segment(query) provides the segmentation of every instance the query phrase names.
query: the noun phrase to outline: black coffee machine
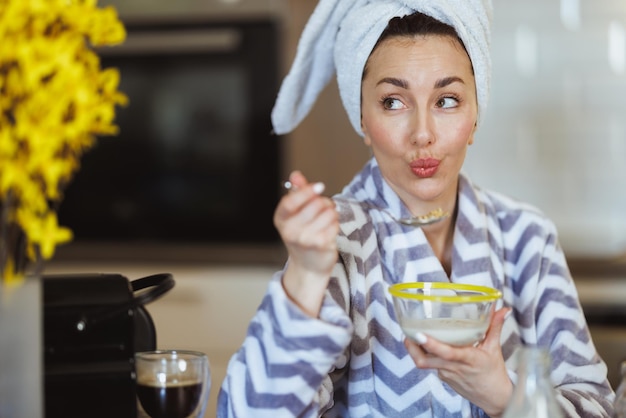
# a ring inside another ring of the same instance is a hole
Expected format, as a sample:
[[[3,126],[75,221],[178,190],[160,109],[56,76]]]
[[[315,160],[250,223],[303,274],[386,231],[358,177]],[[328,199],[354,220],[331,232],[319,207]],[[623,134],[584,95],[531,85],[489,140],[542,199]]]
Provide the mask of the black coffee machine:
[[[136,352],[156,349],[156,332],[154,322],[144,305],[160,297],[174,286],[173,277],[168,273],[154,275],[130,281],[125,276],[117,274],[92,274],[48,275],[43,277],[44,379],[44,410],[46,418],[136,418],[137,410],[134,356]]]

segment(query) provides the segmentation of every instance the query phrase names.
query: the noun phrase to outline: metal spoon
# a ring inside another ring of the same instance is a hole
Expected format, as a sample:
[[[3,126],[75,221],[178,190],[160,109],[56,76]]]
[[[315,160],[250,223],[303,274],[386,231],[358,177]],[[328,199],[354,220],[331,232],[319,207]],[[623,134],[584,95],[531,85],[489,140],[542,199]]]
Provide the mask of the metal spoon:
[[[353,199],[341,197],[332,197],[332,199],[338,202],[353,203],[364,206],[384,212],[395,221],[405,225],[419,227],[426,226],[440,221],[450,216],[450,213],[443,211],[440,207],[424,215],[414,216],[403,218],[396,218],[387,210],[368,202],[360,201]],[[288,190],[295,189],[291,182],[287,181],[282,185]]]

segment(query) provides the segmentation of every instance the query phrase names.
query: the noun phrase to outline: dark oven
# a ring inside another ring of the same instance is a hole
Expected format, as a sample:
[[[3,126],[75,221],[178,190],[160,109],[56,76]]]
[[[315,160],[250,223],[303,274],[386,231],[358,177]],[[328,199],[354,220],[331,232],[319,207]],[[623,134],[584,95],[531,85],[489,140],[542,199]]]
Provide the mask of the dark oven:
[[[278,138],[271,134],[270,114],[277,89],[279,50],[277,21],[270,19],[249,19],[237,21],[190,18],[182,19],[126,22],[127,38],[125,44],[100,51],[103,67],[118,67],[121,74],[120,90],[129,96],[129,106],[118,109],[116,120],[120,128],[119,136],[99,138],[95,147],[83,157],[82,167],[68,188],[59,213],[60,223],[69,226],[75,233],[74,246],[89,243],[236,243],[267,243],[276,241],[276,233],[272,223],[272,216],[280,191],[280,146]]]

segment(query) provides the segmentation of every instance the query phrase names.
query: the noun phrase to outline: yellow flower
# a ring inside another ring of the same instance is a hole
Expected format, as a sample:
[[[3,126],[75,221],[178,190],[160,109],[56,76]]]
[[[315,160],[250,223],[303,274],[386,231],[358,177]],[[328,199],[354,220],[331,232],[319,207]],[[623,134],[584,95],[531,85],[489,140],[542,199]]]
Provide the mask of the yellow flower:
[[[40,256],[47,260],[54,255],[56,246],[72,239],[72,231],[58,225],[54,209],[63,196],[63,190],[80,166],[80,158],[94,143],[96,135],[113,135],[118,131],[114,123],[115,107],[127,103],[126,95],[118,91],[120,76],[116,69],[102,69],[93,46],[113,45],[122,42],[127,34],[113,7],[98,8],[96,0],[0,0],[0,98],[0,207],[9,223],[18,226],[24,235],[28,257],[34,261]],[[15,242],[0,242],[0,248],[7,256],[0,260],[0,278],[14,279],[20,275],[13,270],[19,253]],[[0,223],[0,229],[11,227]],[[2,238],[14,234],[0,234]]]
[[[40,252],[41,257],[46,260],[50,259],[54,254],[57,244],[61,244],[72,240],[72,233],[68,228],[60,227],[57,222],[57,218],[55,213],[50,211],[42,214],[34,214],[28,211],[24,211],[19,213],[19,221],[29,238],[28,252],[34,252],[37,247]]]
[[[5,270],[4,268],[3,277],[4,283],[9,287],[14,287],[19,285],[23,281],[24,277],[23,273],[16,271],[13,260],[8,260],[7,263]]]

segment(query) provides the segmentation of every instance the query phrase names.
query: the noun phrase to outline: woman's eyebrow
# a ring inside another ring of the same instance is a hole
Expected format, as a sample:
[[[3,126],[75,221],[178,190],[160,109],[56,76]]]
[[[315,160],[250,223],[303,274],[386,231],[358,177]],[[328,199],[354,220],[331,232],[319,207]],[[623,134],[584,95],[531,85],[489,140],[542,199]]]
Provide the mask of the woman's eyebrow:
[[[457,76],[450,76],[437,80],[434,85],[434,89],[439,89],[447,86],[456,82],[464,83],[463,79]],[[393,85],[404,89],[408,89],[409,85],[408,81],[401,79],[393,77],[385,77],[380,80],[377,85],[388,83]]]
[[[459,77],[455,76],[449,76],[451,77],[447,77],[437,80],[435,83],[434,88],[437,89],[445,87],[455,82],[459,82],[464,84],[464,80]]]
[[[393,85],[404,89],[408,89],[409,83],[405,80],[392,77],[386,77],[382,79],[376,84],[379,85],[384,83],[388,83]]]

